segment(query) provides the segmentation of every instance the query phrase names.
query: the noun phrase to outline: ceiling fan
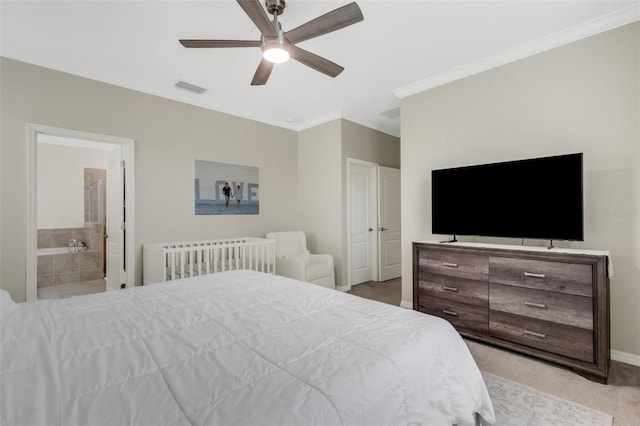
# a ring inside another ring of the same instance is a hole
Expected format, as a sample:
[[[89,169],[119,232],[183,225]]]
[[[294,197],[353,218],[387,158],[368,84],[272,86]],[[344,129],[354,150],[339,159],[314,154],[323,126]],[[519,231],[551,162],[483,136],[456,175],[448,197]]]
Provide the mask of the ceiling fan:
[[[206,40],[198,39],[192,40],[182,39],[178,41],[185,47],[192,48],[260,47],[263,52],[263,57],[252,79],[251,85],[265,85],[272,71],[274,64],[284,62],[290,57],[295,60],[331,77],[335,77],[342,72],[344,68],[328,60],[296,46],[297,43],[335,31],[363,20],[362,12],[355,2],[346,5],[305,23],[292,30],[284,32],[278,18],[284,11],[286,4],[286,0],[265,0],[266,9],[273,17],[273,21],[269,20],[265,11],[258,0],[236,0],[260,31],[261,35],[261,40]]]

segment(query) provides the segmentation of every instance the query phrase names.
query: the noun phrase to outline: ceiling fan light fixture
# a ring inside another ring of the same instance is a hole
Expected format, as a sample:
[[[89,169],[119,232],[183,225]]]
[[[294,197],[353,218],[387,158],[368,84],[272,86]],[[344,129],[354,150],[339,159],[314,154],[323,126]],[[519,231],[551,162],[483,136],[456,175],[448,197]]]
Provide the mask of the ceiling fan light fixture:
[[[271,44],[273,45],[268,45],[264,47],[263,51],[263,55],[264,59],[272,63],[282,63],[287,61],[290,57],[289,51],[282,46],[277,44]]]

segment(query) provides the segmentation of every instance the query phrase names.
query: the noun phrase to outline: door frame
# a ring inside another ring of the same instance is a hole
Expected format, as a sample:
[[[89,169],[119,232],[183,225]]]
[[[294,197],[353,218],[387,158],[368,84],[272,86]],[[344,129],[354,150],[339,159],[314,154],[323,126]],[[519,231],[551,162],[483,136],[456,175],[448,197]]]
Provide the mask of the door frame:
[[[350,204],[351,196],[351,173],[351,166],[354,165],[369,167],[373,170],[375,177],[374,181],[376,197],[377,197],[377,170],[378,164],[371,162],[348,157],[347,160],[347,196],[346,200],[347,222],[347,286],[338,287],[338,289],[345,292],[350,290],[352,286],[351,265],[352,261],[351,244],[351,208]],[[378,259],[377,255],[378,251],[377,224],[376,225],[376,238],[372,238],[374,246],[370,252],[370,259],[372,267],[372,280],[377,282],[378,276]],[[377,213],[377,200],[376,202],[376,215]]]
[[[26,250],[26,301],[37,300],[37,144],[38,134],[42,134],[79,139],[114,145],[122,151],[126,167],[125,189],[127,198],[126,207],[126,236],[123,247],[126,254],[126,269],[125,278],[127,286],[135,285],[135,181],[135,161],[134,150],[135,140],[132,139],[68,129],[32,123],[27,123],[26,155],[27,159],[26,178],[27,187]]]

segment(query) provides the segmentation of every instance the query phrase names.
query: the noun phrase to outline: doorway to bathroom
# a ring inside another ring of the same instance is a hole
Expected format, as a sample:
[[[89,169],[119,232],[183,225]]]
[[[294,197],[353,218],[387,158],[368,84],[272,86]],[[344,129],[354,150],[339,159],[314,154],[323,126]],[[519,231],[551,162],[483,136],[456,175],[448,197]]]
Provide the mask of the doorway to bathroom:
[[[60,298],[119,289],[134,284],[135,259],[133,255],[134,233],[134,140],[65,129],[29,124],[28,151],[29,165],[28,176],[27,275],[27,300]]]

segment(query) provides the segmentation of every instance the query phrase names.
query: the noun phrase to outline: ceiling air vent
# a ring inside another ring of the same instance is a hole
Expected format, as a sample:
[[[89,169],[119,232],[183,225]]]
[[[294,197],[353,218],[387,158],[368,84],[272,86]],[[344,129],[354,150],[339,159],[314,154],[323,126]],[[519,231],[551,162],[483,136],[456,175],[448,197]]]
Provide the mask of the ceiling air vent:
[[[401,108],[399,107],[386,111],[382,112],[381,114],[393,119],[399,118],[401,114]]]
[[[201,94],[207,91],[207,89],[182,81],[178,81],[175,85],[175,87],[176,87],[190,91],[196,93]]]

